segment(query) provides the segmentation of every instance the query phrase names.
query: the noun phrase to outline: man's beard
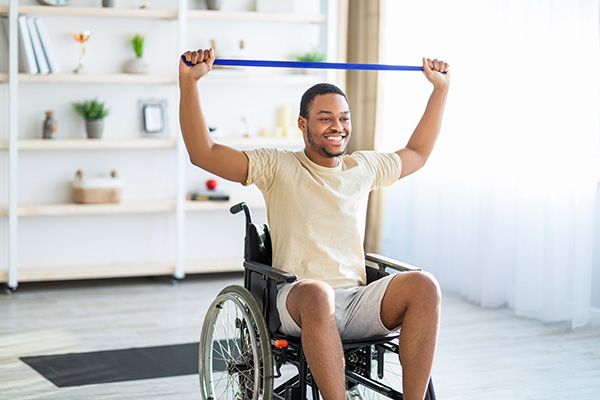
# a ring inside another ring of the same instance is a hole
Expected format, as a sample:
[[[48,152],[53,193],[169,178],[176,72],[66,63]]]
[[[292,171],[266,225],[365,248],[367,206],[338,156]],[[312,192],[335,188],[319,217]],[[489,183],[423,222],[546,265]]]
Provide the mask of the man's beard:
[[[313,139],[313,135],[310,130],[308,126],[307,127],[307,138],[308,142],[313,149],[323,156],[330,158],[334,158],[343,155],[345,152],[345,145],[344,147],[340,152],[336,153],[332,153],[328,151],[325,147],[318,147],[315,143]]]

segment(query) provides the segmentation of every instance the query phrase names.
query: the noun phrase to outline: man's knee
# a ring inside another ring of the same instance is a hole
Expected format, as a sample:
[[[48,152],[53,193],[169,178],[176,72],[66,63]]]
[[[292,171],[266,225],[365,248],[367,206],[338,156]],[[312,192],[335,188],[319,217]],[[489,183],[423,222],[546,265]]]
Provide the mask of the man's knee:
[[[441,291],[440,286],[436,278],[431,273],[422,271],[408,273],[410,274],[410,282],[411,290],[415,292],[417,298],[439,304],[441,301]]]
[[[294,285],[289,294],[287,300],[287,307],[289,312],[293,319],[297,322],[299,326],[302,326],[302,319],[308,316],[320,319],[329,317],[334,314],[335,310],[334,297],[334,292],[331,286],[321,281],[309,279],[304,279]]]
[[[425,302],[438,305],[441,301],[441,290],[439,284],[434,276],[428,272],[420,271],[414,272],[403,272],[395,275],[389,287],[384,298],[388,301],[401,305],[405,309],[411,304],[418,302],[422,303]]]

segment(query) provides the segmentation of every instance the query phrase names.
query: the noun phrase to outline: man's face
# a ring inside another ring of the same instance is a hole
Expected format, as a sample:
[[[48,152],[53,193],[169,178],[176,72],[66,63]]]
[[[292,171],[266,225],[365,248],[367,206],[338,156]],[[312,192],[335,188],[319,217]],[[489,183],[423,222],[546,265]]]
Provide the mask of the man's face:
[[[351,126],[350,113],[348,104],[343,96],[336,94],[327,94],[323,95],[319,95],[314,98],[309,110],[309,118],[306,119],[300,116],[298,121],[299,127],[303,132],[307,151],[317,154],[322,157],[331,158],[339,156],[344,153],[351,134]]]

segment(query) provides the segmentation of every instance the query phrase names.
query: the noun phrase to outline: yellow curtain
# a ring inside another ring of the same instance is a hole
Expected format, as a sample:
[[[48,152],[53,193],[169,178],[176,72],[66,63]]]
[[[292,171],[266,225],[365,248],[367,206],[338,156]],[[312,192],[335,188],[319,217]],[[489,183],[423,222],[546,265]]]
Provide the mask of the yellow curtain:
[[[378,90],[377,92],[378,75],[376,71],[347,71],[346,78],[346,92],[350,104],[352,123],[352,136],[348,149],[348,153],[357,150],[373,150],[375,145],[377,105]],[[347,62],[354,63],[379,63],[380,0],[348,0],[347,42],[346,46]],[[370,194],[364,247],[367,252],[380,252],[381,209],[382,197],[380,191],[375,191]]]

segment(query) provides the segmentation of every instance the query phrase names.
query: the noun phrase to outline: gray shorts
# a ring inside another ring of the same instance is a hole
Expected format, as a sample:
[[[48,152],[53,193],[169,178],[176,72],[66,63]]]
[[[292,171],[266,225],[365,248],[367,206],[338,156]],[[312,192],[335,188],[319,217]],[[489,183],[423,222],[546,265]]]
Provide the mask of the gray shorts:
[[[387,335],[399,329],[389,330],[382,324],[380,313],[382,300],[386,290],[394,275],[389,276],[379,279],[366,286],[359,286],[348,288],[334,289],[335,297],[335,316],[340,336],[345,339],[356,339]],[[297,281],[289,284],[285,284],[280,287],[277,297],[277,307],[281,323],[280,332],[287,335],[300,336],[301,329],[293,319],[287,308],[287,298],[293,286],[301,281]]]

